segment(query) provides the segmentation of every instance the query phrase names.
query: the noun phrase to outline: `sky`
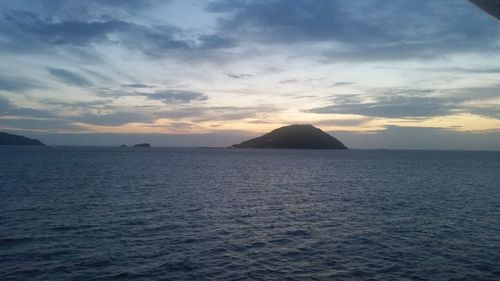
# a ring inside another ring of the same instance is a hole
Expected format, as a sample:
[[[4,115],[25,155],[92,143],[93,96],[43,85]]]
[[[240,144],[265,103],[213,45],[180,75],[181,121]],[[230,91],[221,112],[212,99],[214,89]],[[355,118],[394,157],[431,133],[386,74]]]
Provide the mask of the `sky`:
[[[353,148],[434,149],[467,149],[500,150],[500,23],[465,0],[252,0],[136,0],[2,0],[0,7],[0,130],[39,138],[50,145],[116,145],[147,141],[154,145],[177,146],[228,146],[288,124],[312,124],[331,134]]]

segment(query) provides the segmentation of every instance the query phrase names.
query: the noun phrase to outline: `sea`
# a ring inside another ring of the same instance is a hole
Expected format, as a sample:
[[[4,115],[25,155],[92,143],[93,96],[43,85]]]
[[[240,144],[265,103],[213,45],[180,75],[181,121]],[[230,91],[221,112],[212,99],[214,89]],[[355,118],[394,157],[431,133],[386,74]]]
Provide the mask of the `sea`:
[[[500,280],[500,152],[371,150],[277,150],[184,148],[28,147],[0,147],[0,280],[355,280]]]

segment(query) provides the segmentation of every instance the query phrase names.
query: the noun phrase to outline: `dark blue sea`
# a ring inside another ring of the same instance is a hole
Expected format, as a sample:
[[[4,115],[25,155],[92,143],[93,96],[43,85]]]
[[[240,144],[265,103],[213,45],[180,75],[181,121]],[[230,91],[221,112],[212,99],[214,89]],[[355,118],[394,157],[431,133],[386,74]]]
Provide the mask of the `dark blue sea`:
[[[355,150],[344,151],[148,148],[0,147],[0,280],[355,280],[500,280],[500,152]]]

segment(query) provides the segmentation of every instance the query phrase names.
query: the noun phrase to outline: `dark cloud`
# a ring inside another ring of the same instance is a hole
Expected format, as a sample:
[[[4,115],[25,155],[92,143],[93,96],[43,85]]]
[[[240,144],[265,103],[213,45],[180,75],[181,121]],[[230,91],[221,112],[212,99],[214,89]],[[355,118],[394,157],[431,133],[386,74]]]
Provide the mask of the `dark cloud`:
[[[324,77],[320,77],[318,78],[293,78],[281,80],[278,82],[281,84],[287,84],[304,83],[311,83],[324,80],[326,79]]]
[[[231,47],[233,46],[232,40],[216,35],[205,35],[199,36],[193,39],[188,39],[189,36],[180,29],[172,26],[162,26],[148,27],[136,25],[134,28],[130,29],[127,33],[123,34],[120,44],[127,48],[140,50],[145,54],[152,57],[161,57],[166,55],[171,52],[180,51],[188,51],[192,52]]]
[[[161,101],[166,104],[185,104],[198,101],[204,101],[208,100],[208,96],[206,94],[194,91],[178,90],[161,90],[154,93],[148,94],[141,94],[151,100],[157,100]]]
[[[280,80],[279,83],[282,84],[292,84],[301,82],[301,80],[297,79],[287,79],[283,80]]]
[[[130,111],[131,112],[123,111],[108,113],[86,113],[76,116],[72,117],[68,117],[71,121],[94,125],[105,126],[117,126],[130,123],[151,123],[154,119],[154,115],[149,113],[140,112],[136,112]]]
[[[154,88],[156,87],[151,85],[138,83],[134,83],[132,84],[125,84],[121,85],[124,87],[133,88]]]
[[[43,46],[52,45],[71,45],[84,46],[92,43],[109,42],[109,35],[115,32],[127,30],[130,24],[122,21],[109,20],[107,21],[100,21],[82,22],[69,20],[67,21],[54,20],[50,21],[42,18],[41,15],[28,11],[13,11],[5,14],[0,29],[0,33],[11,40],[13,47],[35,50]]]
[[[207,5],[207,11],[215,13],[219,18],[218,28],[213,32],[197,35],[171,25],[151,25],[133,19],[137,12],[155,5],[166,5],[161,1],[74,1],[50,0],[46,1],[20,1],[19,5],[4,4],[3,17],[0,21],[0,35],[6,39],[0,45],[3,50],[38,52],[51,50],[53,46],[91,47],[95,44],[112,44],[139,51],[153,57],[163,57],[178,51],[188,51],[193,58],[193,53],[245,45],[249,43],[272,44],[312,43],[316,42],[341,43],[344,47],[340,49],[332,47],[313,54],[326,63],[341,60],[398,60],[432,58],[458,52],[496,50],[498,38],[497,26],[472,6],[461,1],[456,2],[427,0],[418,1],[408,0],[393,1],[377,0],[354,1],[348,0],[306,0],[302,1],[286,0],[225,0],[213,1]],[[207,56],[198,54],[199,57],[211,58]]]
[[[353,82],[337,82],[333,84],[329,87],[334,87],[347,86],[352,85],[355,83]]]
[[[223,121],[244,120],[244,119],[255,118],[264,119],[267,115],[281,111],[281,109],[271,106],[266,106],[262,105],[260,106],[238,107],[227,106],[223,107],[184,107],[165,110],[160,110],[155,113],[157,118],[184,119],[188,119],[194,122]]]
[[[227,76],[231,78],[238,79],[250,78],[254,76],[252,74],[240,73],[226,73]]]
[[[475,50],[495,50],[497,38],[496,26],[469,4],[461,1],[440,1],[428,0],[416,1],[410,0],[390,1],[380,0],[362,1],[340,0],[336,1],[322,0],[307,0],[303,1],[285,0],[258,0],[254,1],[236,0],[219,0],[209,5],[208,10],[213,12],[227,14],[219,23],[221,31],[246,41],[283,44],[311,42],[336,42],[348,45],[340,51],[333,48],[321,54],[325,62],[333,60],[395,60],[419,58],[430,58],[451,53]]]
[[[38,88],[42,88],[45,87],[38,82],[19,77],[9,77],[11,78],[5,77],[0,77],[0,90],[3,91],[14,92],[21,91],[25,91]]]
[[[63,82],[69,85],[81,87],[88,87],[92,86],[92,83],[82,76],[73,72],[69,71],[65,69],[57,68],[49,68],[46,70],[48,70],[50,74],[56,77]]]
[[[134,107],[126,109],[117,109],[109,108],[101,110],[97,108],[96,112],[87,112],[77,115],[64,117],[68,122],[77,123],[84,123],[89,125],[106,126],[118,126],[130,123],[143,123],[147,126],[155,127],[160,126],[175,129],[180,129],[180,124],[193,126],[200,122],[217,121],[228,121],[241,120],[249,118],[263,118],[267,114],[275,112],[280,110],[273,107],[266,106],[246,107],[208,107],[184,106],[165,110],[165,107]],[[164,125],[157,125],[152,123],[159,118],[169,119],[175,122]]]
[[[395,97],[377,97],[375,102],[338,104],[315,108],[313,108],[307,112],[322,114],[352,114],[375,117],[398,118],[411,117],[415,118],[424,117],[443,116],[448,115],[457,107],[446,105],[440,98],[428,97],[419,97],[397,96]]]
[[[56,106],[65,109],[75,110],[104,109],[112,109],[111,103],[114,99],[100,99],[102,100],[86,101],[77,101],[67,102],[57,101],[45,100],[44,99],[43,104],[47,105]]]
[[[452,68],[420,68],[417,70],[421,70],[426,72],[433,71],[454,72],[464,73],[471,74],[495,74],[500,73],[500,68],[487,67],[465,68],[458,67],[454,67]]]
[[[231,0],[214,2],[208,7],[209,11],[220,13],[227,13],[231,16],[220,21],[221,29],[227,32],[245,33],[245,36],[260,40],[269,40],[273,42],[324,41],[333,40],[352,41],[372,39],[370,40],[378,40],[375,36],[381,32],[374,32],[373,27],[362,22],[354,20],[348,17],[348,12],[341,1],[302,1],[284,0],[258,1]],[[363,30],[365,38],[359,37],[352,30]]]
[[[236,42],[231,38],[224,37],[220,35],[216,34],[212,34],[208,35],[203,35],[197,38],[196,41],[195,47],[198,49],[212,49],[227,48],[235,46]]]
[[[440,90],[440,91],[429,89],[420,90],[406,89],[396,89],[380,91],[374,95],[341,95],[330,98],[335,104],[322,107],[314,108],[306,111],[319,114],[352,114],[373,117],[398,118],[423,118],[439,116],[444,116],[457,113],[469,113],[481,115],[492,118],[498,118],[500,115],[500,110],[495,105],[487,106],[479,106],[469,105],[465,102],[476,101],[482,101],[500,97],[499,87],[487,87],[483,88],[471,88]]]
[[[150,56],[164,56],[168,51],[182,50],[187,51],[206,50],[230,47],[234,44],[231,39],[215,34],[204,34],[194,37],[189,35],[181,29],[170,25],[162,25],[148,26],[133,22],[114,18],[112,14],[102,18],[81,18],[77,20],[56,15],[52,16],[43,15],[33,11],[21,10],[5,11],[0,22],[0,35],[8,39],[0,44],[0,48],[13,52],[25,51],[32,52],[46,51],[51,46],[65,46],[88,47],[94,44],[108,44],[119,45],[130,49],[139,50]]]
[[[1,1],[0,7],[6,10],[18,9],[31,10],[49,17],[53,17],[63,21],[71,20],[80,21],[98,20],[122,17],[128,17],[134,15],[155,5],[167,4],[170,0],[89,0],[85,1],[73,0],[18,0],[16,1]]]
[[[24,130],[38,130],[54,132],[65,131],[79,131],[83,128],[65,120],[56,118],[44,119],[18,118],[13,119],[0,119],[0,127],[9,128],[14,128]]]
[[[28,108],[20,107],[12,104],[7,98],[0,96],[0,117],[9,117],[7,118],[0,118],[0,128],[5,128],[31,130],[59,131],[70,130],[76,130],[80,128],[67,121],[57,117],[48,111]]]
[[[492,118],[500,119],[500,108],[496,107],[498,106],[488,107],[479,107],[475,106],[477,107],[468,107],[468,111],[473,114],[474,114],[487,117]]]
[[[193,125],[200,122],[217,121],[228,121],[241,120],[249,118],[260,118],[268,114],[279,110],[273,107],[264,106],[254,107],[208,107],[184,106],[175,108],[167,109],[163,107],[134,107],[126,109],[121,108],[114,112],[112,108],[98,112],[88,112],[73,116],[66,117],[68,121],[101,126],[118,126],[130,123],[144,123],[156,128],[157,125],[152,123],[156,120],[161,118],[175,121],[171,124],[158,126],[174,128],[172,124],[188,124]]]
[[[54,117],[54,115],[48,111],[28,108],[21,107],[14,105],[6,98],[2,96],[0,96],[0,116],[9,116],[24,117],[43,118]]]

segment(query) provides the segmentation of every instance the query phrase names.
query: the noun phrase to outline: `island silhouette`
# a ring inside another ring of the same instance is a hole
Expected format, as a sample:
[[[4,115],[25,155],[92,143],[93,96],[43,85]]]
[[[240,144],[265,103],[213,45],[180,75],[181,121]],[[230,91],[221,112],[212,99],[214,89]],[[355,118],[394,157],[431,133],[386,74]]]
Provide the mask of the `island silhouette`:
[[[348,149],[344,144],[332,136],[317,128],[311,125],[302,125],[296,124],[278,128],[262,136],[245,141],[239,144],[232,145],[231,148],[261,148],[294,149]]]
[[[4,132],[0,132],[0,145],[12,145],[33,146],[46,146],[42,142],[36,139],[32,139],[22,136],[11,134],[6,133]]]
[[[302,125],[296,124],[278,128],[270,132],[259,137],[248,140],[241,143],[232,145],[231,148],[254,148],[297,149],[348,149],[343,143],[320,129],[310,125]],[[12,145],[35,146],[46,146],[42,142],[36,139],[32,139],[22,136],[0,132],[0,145]],[[132,146],[138,148],[148,148],[152,146],[147,143],[140,143]],[[119,147],[127,147],[125,144]]]
[[[132,146],[134,147],[145,148],[149,148],[152,146],[148,143],[139,143],[141,144],[136,144]]]

